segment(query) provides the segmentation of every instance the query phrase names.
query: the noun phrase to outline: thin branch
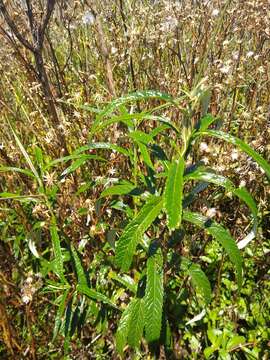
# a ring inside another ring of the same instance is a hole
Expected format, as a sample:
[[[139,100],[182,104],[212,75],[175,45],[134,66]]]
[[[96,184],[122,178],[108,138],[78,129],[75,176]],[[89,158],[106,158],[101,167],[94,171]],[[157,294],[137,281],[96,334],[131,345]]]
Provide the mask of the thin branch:
[[[32,52],[36,51],[35,50],[33,46],[29,43],[27,39],[25,39],[19,31],[16,25],[10,16],[7,10],[6,6],[3,1],[4,0],[0,0],[0,10],[2,13],[6,22],[11,30],[12,30],[14,34],[21,44],[23,44],[26,48]]]
[[[45,17],[42,23],[39,27],[39,33],[38,46],[41,48],[43,44],[44,41],[45,31],[50,19],[54,9],[56,0],[47,0],[46,13]]]

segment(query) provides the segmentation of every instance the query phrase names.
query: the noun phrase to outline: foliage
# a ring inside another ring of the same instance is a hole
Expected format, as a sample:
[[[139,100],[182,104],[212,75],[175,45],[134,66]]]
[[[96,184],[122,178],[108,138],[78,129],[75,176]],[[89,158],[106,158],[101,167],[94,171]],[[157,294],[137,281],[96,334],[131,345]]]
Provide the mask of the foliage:
[[[0,81],[2,126],[0,134],[0,358],[78,358],[115,359],[119,358],[240,359],[267,359],[269,348],[269,213],[267,201],[270,175],[269,154],[268,38],[265,10],[267,1],[239,3],[225,0],[220,2],[166,1],[88,2],[84,5],[70,1],[27,2],[27,7],[15,0],[10,2],[1,1],[0,44],[6,51],[0,54],[3,76]]]

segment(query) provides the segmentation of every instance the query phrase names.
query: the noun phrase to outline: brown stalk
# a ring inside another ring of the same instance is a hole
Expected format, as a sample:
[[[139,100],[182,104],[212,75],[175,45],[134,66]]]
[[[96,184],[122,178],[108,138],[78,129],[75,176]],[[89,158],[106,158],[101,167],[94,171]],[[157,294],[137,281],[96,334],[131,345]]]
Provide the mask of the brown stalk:
[[[3,0],[0,0],[0,11],[1,11],[6,23],[14,35],[21,44],[33,54],[35,61],[35,65],[38,79],[41,85],[46,102],[48,112],[52,120],[52,124],[59,140],[59,144],[64,150],[66,155],[68,152],[65,138],[60,129],[60,120],[57,111],[54,97],[51,88],[50,83],[45,66],[43,55],[45,32],[53,12],[55,6],[56,0],[47,0],[46,11],[44,17],[39,25],[34,17],[31,0],[26,0],[27,10],[27,15],[32,38],[32,44],[22,35],[16,25],[8,11],[6,6]]]

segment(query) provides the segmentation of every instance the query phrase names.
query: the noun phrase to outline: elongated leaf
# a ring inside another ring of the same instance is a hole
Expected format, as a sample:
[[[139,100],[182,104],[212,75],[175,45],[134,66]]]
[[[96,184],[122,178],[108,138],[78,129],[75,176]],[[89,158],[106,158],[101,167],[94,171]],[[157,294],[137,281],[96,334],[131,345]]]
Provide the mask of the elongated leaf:
[[[80,259],[76,250],[73,245],[73,244],[70,245],[72,256],[74,260],[76,271],[78,282],[79,284],[83,286],[87,286],[88,284],[87,278],[83,267]]]
[[[128,194],[137,187],[134,184],[127,182],[124,183],[112,186],[111,187],[106,189],[102,192],[100,196],[101,198],[103,197],[117,195],[124,195]]]
[[[106,161],[106,160],[101,158],[96,155],[93,155],[83,154],[67,168],[62,172],[61,177],[65,176],[73,172],[81,166],[87,161],[91,159],[100,160]]]
[[[64,163],[70,160],[72,160],[77,159],[81,157],[80,153],[74,153],[74,154],[62,157],[49,162],[45,167],[45,170],[51,167],[55,166],[60,163]],[[96,155],[90,155],[95,159],[96,157]]]
[[[143,122],[144,121],[157,121],[162,123],[166,125],[177,133],[179,133],[179,129],[177,129],[175,125],[171,122],[169,118],[162,116],[152,115],[146,112],[140,112],[142,113],[123,114],[125,115],[113,116],[108,119],[104,119],[102,114],[99,115],[92,126],[90,136],[92,133],[92,135],[104,129],[113,124],[118,123],[123,123],[128,127],[132,129],[133,128],[134,128],[135,123],[139,124]]]
[[[183,211],[183,219],[194,224],[203,229],[213,236],[223,247],[227,253],[230,259],[235,266],[236,267],[237,275],[238,286],[241,287],[242,281],[242,259],[241,254],[237,246],[235,240],[231,236],[228,230],[223,227],[219,224],[204,216],[200,214],[187,211]]]
[[[191,278],[192,283],[199,291],[203,296],[204,299],[207,304],[211,301],[211,288],[210,283],[207,277],[199,265],[192,262],[188,259],[183,257],[181,259],[181,267]]]
[[[54,341],[58,333],[62,323],[62,318],[64,314],[65,309],[66,301],[69,291],[69,289],[66,289],[62,295],[60,297],[60,302],[56,315],[55,319],[55,323],[53,333],[53,337],[52,341]]]
[[[110,275],[109,273],[110,277],[123,285],[129,290],[135,294],[137,291],[137,285],[133,279],[129,276],[125,274],[121,275],[121,276],[112,271],[111,270]]]
[[[129,330],[128,335],[128,343],[131,347],[135,348],[139,348],[140,342],[142,338],[145,320],[144,317],[144,299],[142,298],[137,298],[135,299],[134,300],[134,304],[132,307]]]
[[[56,264],[55,263],[56,272],[57,276],[61,279],[62,282],[66,282],[66,280],[64,276],[64,265],[63,258],[60,241],[57,228],[55,221],[55,219],[54,218],[50,227],[50,231],[53,247]]]
[[[164,200],[165,210],[167,214],[168,222],[168,228],[172,230],[180,226],[181,222],[182,214],[182,207],[183,189],[184,183],[183,179],[184,171],[184,161],[185,160],[182,159],[173,161],[170,167],[168,174],[166,183]]]
[[[11,193],[6,192],[2,192],[1,194],[0,192],[0,201],[1,199],[6,200],[15,200],[23,202],[30,202],[32,201],[37,202],[41,199],[38,198],[41,196],[37,195],[34,195],[30,196],[26,195],[22,195]]]
[[[253,222],[253,227],[251,231],[245,238],[240,241],[239,241],[237,245],[239,249],[241,249],[247,246],[255,237],[257,233],[258,223],[258,211],[257,206],[253,198],[247,190],[245,187],[241,188],[235,189],[234,194],[239,197],[242,201],[244,201],[251,211],[253,216],[254,221]]]
[[[170,127],[169,125],[165,123],[165,124],[159,126],[154,128],[149,134],[152,138],[153,138],[163,131],[169,129]]]
[[[41,187],[43,186],[42,182],[38,173],[32,161],[23,145],[20,140],[10,123],[9,123],[12,132],[18,146],[26,161],[31,170],[39,185]]]
[[[153,342],[158,340],[160,336],[161,330],[162,319],[163,305],[163,297],[164,293],[163,284],[163,258],[162,253],[160,247],[159,248],[150,250],[150,255],[147,261],[147,281],[145,295],[145,328],[146,340],[149,342]]]
[[[256,204],[253,198],[246,188],[235,188],[233,183],[225,177],[209,172],[205,170],[198,169],[191,173],[185,175],[185,180],[202,180],[206,182],[213,183],[220,186],[224,187],[228,192],[231,192],[244,202],[249,208],[252,214],[253,218],[253,227],[250,233],[242,240],[238,243],[238,247],[241,248],[245,247],[249,242],[253,240],[256,235],[257,231],[258,224],[258,220],[257,216],[258,212]]]
[[[162,198],[158,197],[152,197],[143,207],[139,213],[126,227],[123,233],[119,239],[116,244],[116,264],[124,271],[128,271],[132,261],[132,258],[136,249],[137,244],[139,243],[144,233],[156,218],[159,214],[163,206],[163,202]]]
[[[154,166],[151,159],[149,154],[148,151],[147,147],[144,143],[138,142],[138,146],[140,150],[141,155],[144,161],[147,166],[154,170]]]
[[[103,113],[102,113],[98,116],[97,117],[92,126],[91,129],[90,135],[91,135],[95,134],[103,129],[104,129],[113,124],[120,123],[124,123],[127,127],[132,128],[134,127],[134,120],[138,120],[143,118],[145,114],[145,113],[141,112],[143,113],[123,114],[116,116],[112,116],[112,117],[108,119],[104,119]]]
[[[120,106],[131,102],[135,102],[140,100],[157,99],[162,100],[166,102],[173,103],[175,103],[174,99],[170,95],[163,93],[159,91],[149,90],[145,90],[147,91],[139,91],[132,93],[129,94],[114,100],[108,105],[102,113],[103,114],[100,115],[105,116],[111,113],[115,110]]]
[[[91,143],[87,145],[85,145],[77,149],[74,153],[77,154],[88,150],[99,149],[104,149],[111,150],[115,151],[124,155],[129,155],[129,151],[126,149],[120,146],[118,146],[114,144],[102,142],[97,142],[99,143]]]
[[[135,304],[137,299],[132,299],[122,314],[122,315],[119,322],[116,334],[116,349],[122,356],[124,348],[127,343],[127,338],[131,323],[131,318]]]
[[[24,169],[15,167],[3,166],[1,164],[0,168],[0,172],[10,172],[8,171],[14,172],[18,172],[28,176],[31,177],[35,178],[35,176],[31,171]]]
[[[190,180],[198,180],[207,182],[215,184],[224,187],[228,191],[234,191],[235,188],[233,182],[232,182],[228,179],[225,177],[206,170],[204,170],[198,169],[186,175],[185,175],[184,179],[185,181]]]
[[[129,132],[129,137],[130,137],[136,141],[139,142],[144,143],[142,144],[148,145],[153,139],[151,135],[141,131],[137,130],[130,133]]]
[[[249,155],[253,160],[257,162],[265,172],[270,181],[270,165],[263,157],[250,147],[250,146],[240,139],[229,134],[227,134],[221,131],[211,130],[206,130],[208,131],[203,131],[198,134],[211,136],[219,138],[239,147],[242,151]]]
[[[82,285],[78,284],[77,287],[77,291],[85,295],[93,300],[100,301],[109,305],[117,309],[119,308],[108,298],[108,297],[85,285]]]

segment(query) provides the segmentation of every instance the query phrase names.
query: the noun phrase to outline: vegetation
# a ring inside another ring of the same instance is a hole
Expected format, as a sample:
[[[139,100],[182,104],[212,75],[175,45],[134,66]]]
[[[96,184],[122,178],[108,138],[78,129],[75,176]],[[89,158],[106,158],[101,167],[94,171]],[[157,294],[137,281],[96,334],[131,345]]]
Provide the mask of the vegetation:
[[[270,351],[269,192],[270,166],[269,162],[270,114],[269,50],[270,34],[267,0],[240,2],[235,0],[211,1],[62,1],[0,0],[1,90],[0,174],[0,359],[268,359]]]

